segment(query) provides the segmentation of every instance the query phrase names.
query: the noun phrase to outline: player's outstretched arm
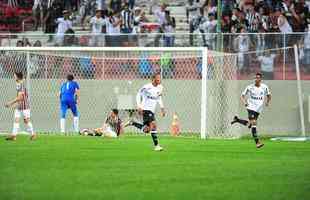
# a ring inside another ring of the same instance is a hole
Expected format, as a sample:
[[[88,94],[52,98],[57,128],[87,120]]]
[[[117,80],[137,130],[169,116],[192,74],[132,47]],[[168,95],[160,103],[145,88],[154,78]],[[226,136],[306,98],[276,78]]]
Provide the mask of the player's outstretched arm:
[[[19,92],[17,96],[17,97],[10,101],[5,104],[5,107],[8,107],[6,108],[10,107],[16,103],[20,101],[22,101],[23,97],[24,92],[23,94],[23,92]]]

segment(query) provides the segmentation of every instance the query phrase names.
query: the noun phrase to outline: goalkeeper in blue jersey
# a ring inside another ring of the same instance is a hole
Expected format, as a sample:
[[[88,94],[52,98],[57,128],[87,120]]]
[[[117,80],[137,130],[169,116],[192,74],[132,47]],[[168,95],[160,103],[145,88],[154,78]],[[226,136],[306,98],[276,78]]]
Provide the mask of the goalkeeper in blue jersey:
[[[71,110],[74,117],[74,130],[75,132],[79,132],[79,116],[77,106],[78,102],[79,104],[80,96],[80,88],[77,82],[75,80],[74,82],[74,77],[72,74],[68,74],[67,77],[67,81],[62,84],[60,89],[59,98],[60,96],[61,112],[61,118],[60,123],[61,133],[65,133],[65,121],[67,109]]]

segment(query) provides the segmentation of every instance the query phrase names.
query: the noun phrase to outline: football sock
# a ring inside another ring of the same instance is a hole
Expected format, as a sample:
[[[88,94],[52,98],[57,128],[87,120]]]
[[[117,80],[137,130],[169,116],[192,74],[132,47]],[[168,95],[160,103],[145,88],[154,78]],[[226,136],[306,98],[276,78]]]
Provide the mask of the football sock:
[[[27,126],[27,130],[32,136],[34,133],[33,126],[31,122],[29,122],[25,125]]]
[[[65,133],[65,118],[61,118],[60,123],[60,125],[61,133]]]
[[[12,136],[16,136],[18,131],[19,131],[19,123],[14,123],[13,125]]]
[[[132,122],[132,125],[139,129],[142,129],[143,126],[144,125],[136,122]]]
[[[239,119],[238,117],[237,122],[245,126],[248,124],[248,121],[243,119]]]
[[[158,144],[158,140],[157,131],[156,130],[152,130],[151,133],[152,139],[155,146],[159,145]]]
[[[75,132],[79,132],[79,118],[78,117],[74,117],[74,124],[73,122],[74,126],[74,130]]]
[[[256,145],[259,141],[257,134],[256,126],[252,126],[251,130],[253,138],[254,138]]]

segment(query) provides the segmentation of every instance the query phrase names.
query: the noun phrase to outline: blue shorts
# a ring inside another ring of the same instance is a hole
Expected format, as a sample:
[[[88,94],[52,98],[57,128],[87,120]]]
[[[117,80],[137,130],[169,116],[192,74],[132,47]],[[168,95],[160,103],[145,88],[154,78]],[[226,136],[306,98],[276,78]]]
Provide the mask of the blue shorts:
[[[72,113],[73,113],[74,117],[78,117],[78,112],[77,108],[76,101],[61,101],[61,118],[65,118],[66,117],[66,113],[67,109],[71,109]]]

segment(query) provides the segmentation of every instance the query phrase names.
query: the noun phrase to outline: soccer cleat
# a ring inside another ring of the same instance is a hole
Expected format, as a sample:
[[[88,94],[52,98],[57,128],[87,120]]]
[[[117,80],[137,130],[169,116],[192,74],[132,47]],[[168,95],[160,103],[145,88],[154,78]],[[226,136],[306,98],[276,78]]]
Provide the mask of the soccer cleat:
[[[233,124],[238,122],[238,117],[236,116],[235,115],[232,122],[231,120],[231,125],[233,125]]]
[[[256,146],[256,148],[260,148],[264,146],[264,144],[262,143],[257,143]]]
[[[134,125],[133,124],[133,121],[131,119],[129,120],[126,122],[125,122],[123,126],[125,127],[123,128],[130,126]]]
[[[156,151],[163,151],[163,149],[160,145],[156,145],[154,149]]]
[[[30,140],[33,140],[31,141],[36,140],[37,136],[38,135],[34,134],[32,136],[31,134]]]
[[[5,139],[5,140],[10,141],[15,141],[16,140],[16,136],[7,136]]]

